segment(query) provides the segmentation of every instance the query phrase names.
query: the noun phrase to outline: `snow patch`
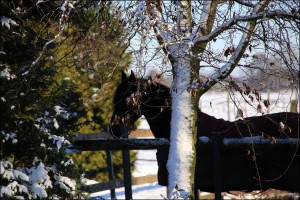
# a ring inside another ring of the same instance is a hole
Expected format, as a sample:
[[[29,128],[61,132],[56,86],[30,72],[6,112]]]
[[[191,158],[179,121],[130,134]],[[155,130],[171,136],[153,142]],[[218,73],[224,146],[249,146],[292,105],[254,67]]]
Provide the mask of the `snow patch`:
[[[31,190],[33,191],[32,195],[34,199],[39,198],[37,197],[42,198],[47,198],[48,196],[46,191],[40,184],[36,183],[34,183],[33,185],[32,183]]]
[[[58,150],[60,149],[63,144],[69,144],[71,143],[62,136],[52,135],[48,137],[49,140],[53,140],[53,144],[56,144]]]
[[[70,115],[71,114],[62,107],[60,106],[54,106],[54,111],[56,112],[56,116],[60,116],[64,118],[65,119],[69,119]]]
[[[179,189],[179,190],[175,188],[174,188],[171,194],[170,200],[171,199],[188,199],[190,198],[190,194],[187,192],[183,190]]]
[[[5,134],[4,141],[3,142],[10,140],[12,140],[13,145],[15,143],[17,143],[17,137],[16,139],[17,135],[18,134],[14,133],[7,134],[9,133]]]
[[[16,78],[16,75],[10,73],[10,70],[8,66],[6,66],[0,73],[0,78],[6,78],[8,80],[12,80]]]
[[[63,176],[57,176],[55,184],[60,186],[60,188],[65,190],[68,193],[70,193],[74,195],[75,194],[76,184],[75,180],[73,180],[67,177]]]
[[[28,194],[28,190],[25,186],[18,183],[17,181],[22,181],[26,182],[29,181],[29,177],[25,174],[22,172],[18,170],[14,170],[13,168],[13,164],[11,162],[7,161],[1,161],[0,164],[0,173],[1,177],[9,181],[13,181],[9,183],[8,182],[7,186],[0,186],[0,197],[8,196],[12,196],[16,194],[17,193],[24,193]]]
[[[203,142],[201,143],[206,143],[210,142],[210,139],[209,138],[205,136],[201,136],[200,138],[199,136],[199,141]]]
[[[9,30],[12,24],[13,27],[14,26],[18,25],[15,21],[10,18],[9,18],[5,16],[2,16],[0,17],[1,25],[7,27]]]
[[[73,165],[74,163],[74,161],[70,158],[69,160],[65,162],[63,161],[60,163],[63,164],[64,166]]]
[[[9,196],[11,197],[12,196],[17,193],[24,193],[28,194],[28,190],[25,186],[21,185],[16,181],[14,181],[10,183],[6,186],[1,186],[0,193],[0,197]]]
[[[1,161],[0,164],[0,174],[2,177],[3,178],[9,180],[17,180],[28,181],[29,179],[29,177],[23,173],[17,170],[14,170],[13,168],[13,164],[11,162],[7,161]]]
[[[53,122],[55,129],[58,129],[59,127],[59,125],[56,119],[57,118],[53,118]]]

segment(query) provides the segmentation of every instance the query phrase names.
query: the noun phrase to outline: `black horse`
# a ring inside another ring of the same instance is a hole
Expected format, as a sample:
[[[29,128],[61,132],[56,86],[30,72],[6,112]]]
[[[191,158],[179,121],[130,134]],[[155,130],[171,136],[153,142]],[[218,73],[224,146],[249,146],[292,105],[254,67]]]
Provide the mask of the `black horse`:
[[[299,165],[300,163],[298,145],[295,145],[295,149],[289,152],[279,150],[257,149],[251,153],[251,146],[247,149],[227,149],[221,156],[222,182],[222,191],[237,190],[249,190],[273,188],[299,192],[300,188],[300,182]],[[134,129],[134,124],[142,114],[144,115],[149,124],[151,130],[156,138],[170,138],[171,102],[170,89],[163,85],[150,80],[136,78],[133,73],[128,77],[122,71],[122,81],[116,91],[114,98],[114,111],[111,121],[111,134],[115,137],[121,137],[125,134],[129,134],[132,129]],[[297,113],[290,113],[286,112],[246,118],[233,122],[226,121],[222,119],[217,119],[204,113],[199,110],[197,118],[198,136],[206,136],[211,138],[218,133],[220,139],[227,138],[236,138],[257,136],[261,136],[275,139],[291,137],[299,138],[299,127],[300,115]],[[197,149],[196,154],[195,188],[204,191],[214,191],[213,176],[214,178],[212,149],[204,151]],[[168,185],[168,172],[166,166],[168,155],[168,151],[162,150],[157,150],[158,172],[158,180],[160,185]]]

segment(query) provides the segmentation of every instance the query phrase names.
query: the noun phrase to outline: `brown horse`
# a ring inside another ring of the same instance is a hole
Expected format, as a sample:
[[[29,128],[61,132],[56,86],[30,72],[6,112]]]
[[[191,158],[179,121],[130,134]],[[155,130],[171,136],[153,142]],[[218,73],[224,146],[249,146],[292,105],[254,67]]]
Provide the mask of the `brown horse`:
[[[296,144],[287,150],[277,148],[273,149],[264,148],[263,145],[255,148],[251,144],[245,149],[222,149],[221,156],[222,191],[237,190],[246,190],[274,188],[291,191],[300,191],[300,162],[298,144]],[[128,134],[130,130],[134,128],[134,122],[143,114],[148,122],[151,130],[156,138],[170,138],[171,105],[170,96],[170,89],[163,85],[147,80],[135,77],[132,72],[129,78],[123,72],[121,82],[116,91],[114,98],[114,111],[111,121],[111,134],[115,137],[120,137],[124,134]],[[197,122],[198,130],[198,136],[205,136],[212,138],[217,134],[221,140],[224,138],[238,138],[258,136],[275,140],[279,138],[299,138],[299,127],[300,115],[297,113],[291,113],[287,112],[263,115],[264,116],[246,118],[233,122],[226,121],[222,119],[217,119],[204,113],[199,110]],[[195,188],[204,191],[214,191],[214,186],[213,179],[214,175],[213,168],[213,153],[212,148],[204,150],[197,149],[196,155]],[[157,159],[159,168],[158,173],[158,179],[160,185],[168,185],[168,172],[166,166],[168,155],[168,151],[162,150],[157,150]]]

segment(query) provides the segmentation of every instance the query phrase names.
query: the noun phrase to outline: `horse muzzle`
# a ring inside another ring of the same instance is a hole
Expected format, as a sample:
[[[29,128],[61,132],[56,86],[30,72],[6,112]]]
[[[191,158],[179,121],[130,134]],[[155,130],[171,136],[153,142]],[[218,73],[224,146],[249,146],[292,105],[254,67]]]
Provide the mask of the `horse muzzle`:
[[[118,138],[126,136],[128,136],[129,131],[126,125],[122,123],[118,123],[120,124],[115,124],[110,126],[110,132],[112,136]]]

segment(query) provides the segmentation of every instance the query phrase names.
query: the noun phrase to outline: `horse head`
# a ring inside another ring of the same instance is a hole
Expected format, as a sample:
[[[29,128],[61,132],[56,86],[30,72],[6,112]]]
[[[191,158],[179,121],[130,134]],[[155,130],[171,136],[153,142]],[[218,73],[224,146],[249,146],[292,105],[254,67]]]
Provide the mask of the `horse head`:
[[[115,137],[120,137],[128,134],[131,130],[135,129],[135,122],[143,115],[145,116],[149,124],[152,131],[156,129],[160,124],[161,113],[164,113],[165,109],[170,109],[170,97],[169,88],[158,83],[155,83],[151,78],[147,79],[139,78],[135,77],[134,73],[131,70],[131,74],[128,78],[124,72],[122,72],[122,80],[119,86],[117,87],[113,101],[114,111],[111,120],[110,126],[110,130],[111,134]]]

